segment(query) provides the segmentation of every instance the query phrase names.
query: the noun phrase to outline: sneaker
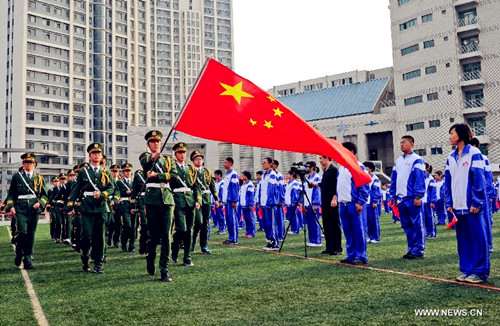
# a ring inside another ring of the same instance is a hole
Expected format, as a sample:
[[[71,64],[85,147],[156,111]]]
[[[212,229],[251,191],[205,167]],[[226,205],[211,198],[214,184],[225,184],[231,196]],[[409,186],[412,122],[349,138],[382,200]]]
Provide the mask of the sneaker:
[[[211,254],[210,248],[209,250],[208,247],[204,247],[201,249],[201,253],[204,254]]]
[[[370,240],[370,243],[380,243],[380,240]]]
[[[267,241],[267,242],[266,246],[262,249],[267,250],[268,250],[272,249],[273,245],[272,247],[272,242],[268,240]]]
[[[462,274],[456,278],[456,280],[462,282],[466,281],[466,278],[469,276],[465,274]]]
[[[373,241],[371,239],[366,239],[368,240],[365,242],[370,243]]]
[[[308,245],[306,246],[311,247],[321,247],[322,245],[323,244],[308,243]]]
[[[470,283],[483,283],[484,281],[476,275],[474,274],[470,274],[472,275],[467,276],[464,281]]]
[[[89,265],[83,265],[82,270],[82,272],[86,272],[84,273],[90,272],[90,268]]]
[[[191,261],[193,260],[187,259],[186,261],[185,259],[183,265],[186,266],[194,266],[193,262]]]
[[[160,281],[165,282],[172,282],[172,278],[167,274],[169,273],[165,271],[161,271],[161,276]]]

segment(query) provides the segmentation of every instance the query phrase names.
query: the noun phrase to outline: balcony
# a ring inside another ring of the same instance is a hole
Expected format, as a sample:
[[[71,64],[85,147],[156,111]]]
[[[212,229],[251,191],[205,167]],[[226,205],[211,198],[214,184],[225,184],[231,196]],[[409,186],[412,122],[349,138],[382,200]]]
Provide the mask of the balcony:
[[[459,49],[459,54],[458,56],[459,60],[469,59],[473,58],[477,59],[481,59],[483,56],[482,52],[480,50],[479,43],[474,42],[472,43],[462,44]]]
[[[457,33],[459,34],[469,32],[479,33],[481,29],[478,23],[477,16],[473,15],[468,15],[458,20],[458,24]]]
[[[466,72],[462,74],[460,83],[461,87],[479,86],[485,84],[485,82],[481,77],[481,70],[473,70],[475,71]]]
[[[478,0],[454,0],[454,6],[458,8],[458,7],[469,6],[477,5],[478,4]]]

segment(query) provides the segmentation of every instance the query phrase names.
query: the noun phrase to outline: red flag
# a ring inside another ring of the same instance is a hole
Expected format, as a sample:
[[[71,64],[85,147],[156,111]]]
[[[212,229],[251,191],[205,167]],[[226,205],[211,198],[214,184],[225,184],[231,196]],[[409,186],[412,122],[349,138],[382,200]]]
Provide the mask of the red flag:
[[[179,119],[173,129],[198,137],[243,145],[295,152],[322,155],[329,157],[348,169],[352,174],[356,187],[369,183],[372,179],[359,167],[356,157],[336,140],[328,139],[294,112],[282,104],[273,97],[246,79],[236,74],[231,70],[213,59],[209,59],[201,73],[197,83],[193,88]]]
[[[453,213],[452,212],[453,216],[452,220],[447,226],[447,228],[448,230],[452,228],[457,223],[458,219],[457,219],[455,214]]]
[[[400,216],[399,209],[397,205],[392,205],[393,212],[397,219],[400,219]]]

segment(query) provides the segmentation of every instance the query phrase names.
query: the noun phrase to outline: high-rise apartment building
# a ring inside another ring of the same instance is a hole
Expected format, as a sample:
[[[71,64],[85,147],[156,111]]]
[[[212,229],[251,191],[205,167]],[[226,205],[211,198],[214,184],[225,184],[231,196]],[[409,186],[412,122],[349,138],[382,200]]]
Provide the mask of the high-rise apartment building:
[[[87,160],[86,147],[91,142],[104,142],[106,154],[119,165],[128,160],[128,127],[139,127],[168,129],[175,119],[207,56],[211,56],[231,68],[233,63],[232,0],[1,0],[0,5],[0,75],[5,76],[0,79],[0,147],[2,152],[0,173],[7,175],[2,187],[5,192],[6,182],[19,165],[20,152],[27,150],[38,153],[39,168],[46,176],[55,175],[69,166]]]

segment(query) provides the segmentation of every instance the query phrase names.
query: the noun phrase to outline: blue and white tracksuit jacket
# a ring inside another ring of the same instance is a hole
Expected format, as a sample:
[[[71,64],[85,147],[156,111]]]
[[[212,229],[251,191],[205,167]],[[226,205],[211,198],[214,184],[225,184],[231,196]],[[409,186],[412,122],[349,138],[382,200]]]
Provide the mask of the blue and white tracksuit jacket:
[[[313,210],[306,198],[303,199],[304,202],[305,212],[304,218],[307,225],[309,240],[311,244],[322,244],[321,232],[321,228],[319,224],[317,219],[321,217],[320,213],[321,199],[321,192],[320,187],[311,187],[306,183],[304,183],[304,187],[306,187],[306,193],[309,198],[311,202],[312,206],[316,206],[316,217]],[[315,172],[307,176],[306,178],[309,182],[317,184],[321,182],[321,177]]]
[[[240,191],[240,197],[239,204],[245,221],[246,229],[246,235],[255,236],[255,219],[253,211],[253,207],[255,206],[255,188],[252,182],[249,180],[241,186]]]
[[[223,194],[222,198],[225,205],[226,216],[226,220],[228,233],[228,240],[237,243],[238,241],[238,226],[239,220],[237,212],[237,209],[232,207],[232,203],[238,203],[239,199],[239,181],[238,174],[232,169],[228,171],[224,177]]]
[[[484,159],[479,149],[475,148],[467,144],[464,148],[460,157],[458,155],[458,149],[454,150],[448,157],[446,164],[445,179],[445,187],[447,188],[446,203],[446,207],[451,207],[458,220],[456,225],[457,243],[457,247],[459,258],[459,268],[461,272],[467,275],[474,274],[486,281],[489,275],[490,269],[490,260],[487,234],[488,230],[486,219],[482,216],[486,211],[485,207],[488,203],[484,173],[485,166]],[[471,207],[479,208],[479,213],[473,213],[470,212]]]
[[[259,195],[265,227],[266,238],[268,242],[272,244],[273,247],[278,248],[278,236],[276,220],[275,215],[275,207],[278,203],[276,194],[278,190],[278,185],[277,174],[271,169],[263,174],[260,184],[259,191]]]
[[[287,208],[286,216],[290,223],[290,228],[292,233],[298,234],[302,225],[303,221],[302,214],[296,206],[302,202],[303,198],[299,198],[300,194],[302,190],[302,186],[298,180],[294,179],[294,180],[288,182],[286,185],[284,202]]]

